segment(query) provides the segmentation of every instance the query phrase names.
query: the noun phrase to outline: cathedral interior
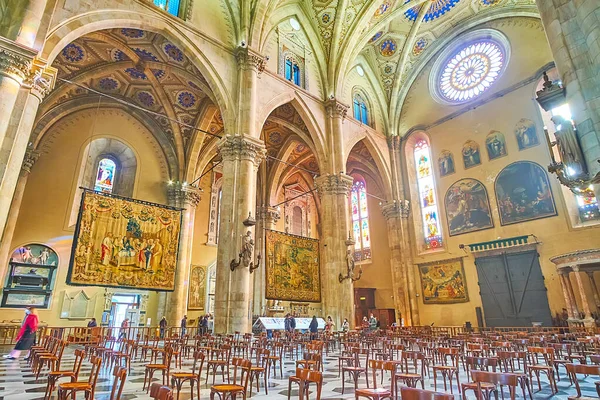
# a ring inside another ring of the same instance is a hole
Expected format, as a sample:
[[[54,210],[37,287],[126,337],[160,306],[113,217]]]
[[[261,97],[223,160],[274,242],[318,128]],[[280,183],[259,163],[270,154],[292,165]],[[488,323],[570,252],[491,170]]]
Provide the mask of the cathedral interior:
[[[461,367],[456,364],[455,398],[476,396],[478,388],[459,386],[472,379],[464,360],[470,357],[498,358],[499,349],[538,355],[534,349],[554,349],[540,382],[539,370],[522,369],[516,395],[535,398],[599,395],[592,375],[600,375],[600,293],[596,279],[600,263],[600,2],[593,0],[0,0],[0,344],[7,353],[19,340],[25,310],[35,309],[39,322],[36,341],[55,358],[64,341],[64,364],[70,369],[79,347],[89,352],[82,371],[92,380],[98,346],[112,354],[129,354],[130,375],[143,375],[148,361],[136,347],[161,348],[165,358],[174,351],[191,371],[197,349],[229,346],[260,366],[260,342],[279,358],[279,370],[267,360],[254,398],[287,397],[287,384],[311,339],[309,324],[316,315],[319,336],[323,392],[309,385],[311,398],[359,398],[366,373],[338,378],[338,356],[352,350],[351,342],[379,346],[393,356],[393,345],[423,353],[420,383],[401,376],[398,385],[441,391],[435,365],[447,362],[434,348],[460,346]],[[50,384],[51,363],[44,364],[33,351],[28,361],[0,364],[0,371],[15,387],[0,387],[0,398],[37,400]],[[95,398],[115,399],[112,369],[103,364]],[[123,399],[149,398],[140,378],[126,377]],[[215,389],[207,382],[227,378],[208,368],[196,382],[205,399]],[[187,399],[195,392],[168,381],[165,390]],[[393,398],[416,399],[414,392],[393,390]],[[356,350],[356,367],[373,368]],[[294,342],[297,354],[276,353]],[[289,333],[287,314],[294,316],[296,329]],[[526,338],[532,347],[520,348],[517,342]],[[592,370],[576,369],[587,362]]]

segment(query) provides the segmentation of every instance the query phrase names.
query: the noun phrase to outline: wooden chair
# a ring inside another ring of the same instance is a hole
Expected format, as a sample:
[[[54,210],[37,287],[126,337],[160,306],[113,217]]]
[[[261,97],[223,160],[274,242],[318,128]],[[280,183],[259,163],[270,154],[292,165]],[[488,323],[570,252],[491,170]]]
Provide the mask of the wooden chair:
[[[86,399],[94,399],[94,395],[99,373],[102,365],[102,358],[94,356],[91,361],[92,365],[92,368],[87,382],[80,382],[76,381],[72,382],[62,383],[58,385],[58,400],[67,400],[70,395],[74,399],[77,392],[84,391]]]
[[[408,387],[401,387],[401,396],[402,400],[454,400],[454,395],[445,393],[439,393],[432,391]]]
[[[52,356],[56,353],[61,342],[61,340],[54,337],[51,337],[44,348],[36,347],[31,347],[29,355],[29,361],[31,365],[32,371],[38,371],[39,365],[40,357],[45,356]]]
[[[212,383],[214,386],[217,368],[220,368],[224,383],[226,375],[229,383],[229,366],[231,358],[231,345],[224,344],[221,348],[215,348],[211,349],[210,354],[210,359],[207,363],[207,371],[205,384],[209,383],[208,382],[208,378],[211,368],[213,373]],[[228,373],[225,375],[225,371]]]
[[[586,398],[582,398],[581,387],[580,389],[579,381],[577,378],[577,374],[581,374],[590,375],[600,376],[600,365],[571,364],[566,364],[566,368],[570,378],[571,382],[575,382],[576,392],[577,390],[577,396],[569,396],[568,398],[569,400],[576,399],[588,399]],[[596,382],[596,390],[599,397],[600,397],[600,387]]]
[[[201,351],[194,351],[194,358],[193,367],[191,372],[175,372],[171,374],[172,386],[177,386],[177,399],[179,400],[180,395],[182,386],[185,382],[190,382],[191,398],[193,400],[194,396],[194,384],[196,383],[197,392],[198,400],[200,399],[201,379],[201,374],[203,369],[203,365],[205,360],[205,354]]]
[[[395,374],[393,380],[394,387],[397,388],[397,382],[399,381],[403,382],[410,387],[416,387],[417,383],[420,382],[423,390],[424,388],[424,378],[426,362],[425,356],[423,353],[414,351],[402,351],[402,360],[404,363],[404,368],[402,368],[402,364],[400,364],[402,371]],[[409,360],[412,361],[415,372],[411,374],[409,367]],[[395,393],[398,393],[397,389]]]
[[[495,398],[497,399],[497,387],[508,386],[511,400],[515,400],[516,392],[516,388],[519,384],[519,378],[517,375],[509,373],[502,373],[482,371],[472,370],[471,375],[473,380],[476,384],[476,394],[478,399],[481,399],[485,389],[485,397],[489,400],[489,394],[492,390],[495,394]],[[489,390],[489,385],[493,385],[493,389]],[[502,399],[504,399],[504,395],[502,392]]]
[[[358,386],[358,380],[361,374],[364,372],[367,388],[369,388],[368,370],[369,360],[369,353],[370,353],[368,348],[353,348],[354,362],[352,366],[346,366],[342,367],[342,395],[344,394],[345,384],[345,373],[347,373],[352,377],[354,384],[355,392]],[[361,356],[365,355],[365,363],[363,368],[361,361]]]
[[[532,386],[533,384],[532,375],[535,374],[538,382],[539,391],[541,391],[540,373],[544,373],[547,375],[551,388],[553,394],[558,392],[557,384],[554,375],[554,366],[555,352],[553,348],[543,347],[528,347],[527,350],[531,359],[531,363],[527,366],[527,370]],[[542,363],[540,363],[540,355],[541,359]]]
[[[163,352],[163,364],[148,364],[145,366],[144,383],[143,387],[148,393],[153,376],[156,371],[160,370],[162,374],[162,378],[163,386],[169,382],[171,360],[172,354],[172,349],[168,345]],[[148,389],[146,389],[146,382],[148,382]]]
[[[257,393],[259,391],[259,385],[260,375],[262,374],[264,378],[265,394],[268,395],[268,373],[270,350],[264,349],[258,349],[256,357],[256,365],[253,365],[250,370],[250,396],[252,396],[252,385],[255,380],[256,382]]]
[[[114,378],[110,398],[109,400],[120,400],[125,385],[125,381],[127,376],[127,369],[123,367],[116,365],[113,370],[113,376]]]
[[[453,393],[453,389],[452,380],[454,375],[456,376],[457,386],[460,391],[459,372],[459,360],[460,356],[458,348],[437,348],[437,355],[442,364],[442,365],[433,365],[434,391],[437,391],[437,373],[439,372],[443,379],[445,392],[447,389],[446,379],[448,378],[450,386],[450,392]],[[448,365],[448,357],[450,360],[450,365]]]
[[[282,363],[283,353],[283,348],[284,344],[281,342],[277,342],[273,344],[272,351],[272,355],[270,355],[268,359],[269,361],[269,370],[272,366],[273,370],[273,375],[276,379],[276,368],[278,362],[279,364],[280,375],[282,379],[283,377],[282,367],[283,361]]]
[[[41,371],[43,367],[47,364],[49,370],[60,370],[60,365],[64,351],[68,343],[64,340],[60,340],[56,348],[54,353],[42,353],[38,354],[36,365],[37,366],[36,373],[36,380],[38,380]]]
[[[313,370],[298,368],[296,368],[296,374],[289,377],[288,386],[288,400],[290,400],[291,392],[291,385],[293,382],[299,384],[299,399],[304,400],[304,398],[309,399],[309,387],[311,383],[316,384],[317,388],[317,395],[316,400],[321,400],[321,395],[323,383],[323,377],[321,372]]]
[[[173,400],[173,396],[172,389],[168,386],[164,386],[159,383],[152,383],[150,386],[150,392],[149,394],[152,399],[159,400]]]
[[[344,343],[344,347],[345,347],[340,356],[338,356],[338,377],[340,377],[343,364],[344,365],[352,365],[354,361],[355,357],[352,352],[352,349],[360,347],[360,343],[346,342],[348,343]]]
[[[45,353],[50,352],[51,344],[55,339],[49,335],[44,335],[40,340],[40,344],[36,346],[32,346],[29,351],[29,357],[26,359],[29,365],[33,365],[33,361],[35,360],[35,354],[38,352],[43,352]]]
[[[384,360],[369,360],[369,367],[373,374],[373,388],[359,389],[355,390],[355,398],[365,397],[372,400],[393,399],[394,393],[394,385],[392,384],[389,390],[384,388],[377,388],[377,373],[381,372],[382,378],[386,371],[390,371],[392,377],[395,375],[397,364],[393,362]]]
[[[125,366],[130,374],[131,372],[131,361],[133,357],[133,353],[135,348],[135,341],[131,340],[125,340],[121,342],[120,350],[112,353],[111,356],[111,365],[115,365],[120,366],[123,361],[125,362]]]
[[[243,399],[245,400],[252,364],[250,360],[234,357],[232,360],[232,364],[234,369],[233,376],[233,383],[215,385],[211,386],[210,400],[214,400],[216,394],[220,399],[224,399],[228,397],[232,400],[235,400],[240,393]]]
[[[466,367],[467,372],[467,376],[469,376],[471,370],[477,371],[478,370],[489,372],[490,368],[493,370],[490,372],[495,372],[498,364],[498,358],[493,358],[483,357],[467,356],[464,360]],[[463,400],[465,398],[467,390],[472,390],[476,392],[478,389],[478,385],[480,386],[488,393],[495,390],[495,386],[492,384],[484,382],[479,384],[476,382],[470,382],[466,383],[462,383],[460,386]]]
[[[44,400],[50,400],[58,379],[65,377],[69,377],[73,383],[77,381],[83,359],[86,357],[86,353],[80,349],[75,349],[74,354],[75,354],[75,358],[72,370],[63,370],[65,371],[58,370],[50,371],[48,375],[46,391],[44,396]]]

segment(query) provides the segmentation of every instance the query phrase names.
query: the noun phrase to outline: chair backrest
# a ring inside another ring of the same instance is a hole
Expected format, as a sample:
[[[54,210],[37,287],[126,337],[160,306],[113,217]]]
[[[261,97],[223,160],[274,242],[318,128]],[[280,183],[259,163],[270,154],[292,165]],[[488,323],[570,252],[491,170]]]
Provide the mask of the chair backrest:
[[[464,358],[467,369],[467,373],[470,368],[477,370],[477,369],[482,370],[489,371],[489,367],[492,367],[492,371],[496,373],[497,362],[498,364],[498,359],[496,358],[480,357],[468,356]]]
[[[159,383],[153,383],[150,387],[150,396],[152,399],[159,400],[173,400],[173,393],[171,388],[167,386],[163,386]]]
[[[516,388],[519,383],[519,375],[508,373],[500,373],[483,371],[479,371],[473,370],[471,374],[473,381],[477,383],[477,388],[476,390],[477,398],[483,398],[482,396],[481,383],[490,383],[496,385],[504,386],[508,386],[510,392],[511,400],[515,400]]]
[[[192,373],[195,373],[197,367],[198,373],[198,377],[199,379],[202,372],[203,366],[205,359],[206,356],[204,352],[199,350],[196,350],[193,355],[194,359],[192,371]]]
[[[74,363],[73,366],[73,371],[75,379],[76,381],[78,378],[78,376],[81,369],[82,362],[86,355],[85,351],[80,349],[75,349],[74,353],[75,357]]]
[[[238,384],[244,387],[244,390],[247,390],[248,383],[250,374],[250,370],[252,366],[252,362],[249,360],[241,358],[233,357],[232,360],[232,364],[234,368],[233,384]],[[239,382],[237,381],[239,377]]]
[[[98,378],[99,373],[101,368],[102,360],[102,358],[100,357],[93,356],[91,360],[92,366],[88,380],[88,385],[89,383],[92,388],[95,388]]]
[[[375,389],[377,389],[377,374],[380,370],[383,376],[384,371],[389,371],[392,377],[396,374],[397,364],[391,361],[381,360],[377,360],[371,359],[368,363],[369,368],[372,370],[374,386]],[[392,393],[394,388],[392,384]]]
[[[114,379],[112,387],[111,395],[110,396],[110,400],[120,400],[124,387],[127,374],[127,369],[123,367],[119,366],[115,366],[113,370],[113,375]]]
[[[266,368],[268,363],[270,354],[270,350],[266,349],[258,349],[256,355],[256,365],[262,367]]]
[[[427,390],[417,389],[418,388],[401,387],[401,396],[402,400],[454,400],[454,395],[445,393],[439,393]]]
[[[600,376],[600,365],[571,364],[566,364],[567,373],[568,373],[571,380],[575,382],[576,389],[578,397],[582,397],[581,391],[577,377],[577,374],[593,375]]]
[[[547,365],[552,365],[554,361],[555,357],[555,349],[551,347],[527,347],[527,350],[531,357],[533,363],[538,363],[540,359],[539,358],[540,354]]]

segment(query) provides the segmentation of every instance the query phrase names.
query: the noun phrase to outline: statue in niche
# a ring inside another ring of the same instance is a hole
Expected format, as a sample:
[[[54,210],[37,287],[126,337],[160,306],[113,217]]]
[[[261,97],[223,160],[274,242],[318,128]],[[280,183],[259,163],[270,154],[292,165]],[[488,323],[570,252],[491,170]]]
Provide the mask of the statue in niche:
[[[575,177],[585,174],[587,170],[584,159],[575,130],[571,121],[566,119],[559,115],[555,115],[551,119],[556,128],[555,136],[562,162],[567,169],[566,174]]]
[[[254,244],[251,231],[247,231],[246,235],[242,238],[242,248],[240,256],[242,262],[242,266],[247,267],[251,264]]]

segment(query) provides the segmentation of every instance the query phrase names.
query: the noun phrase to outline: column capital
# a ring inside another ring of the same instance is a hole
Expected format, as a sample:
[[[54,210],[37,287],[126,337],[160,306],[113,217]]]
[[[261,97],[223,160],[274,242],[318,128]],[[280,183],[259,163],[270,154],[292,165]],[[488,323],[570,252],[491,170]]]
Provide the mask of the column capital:
[[[31,173],[31,170],[33,166],[37,161],[38,160],[41,153],[39,151],[32,149],[27,149],[24,157],[21,169],[24,173],[28,174]]]
[[[574,271],[572,272],[579,272],[580,270],[580,269],[579,265],[574,265],[572,267],[571,265],[571,269]]]
[[[381,205],[381,210],[384,217],[388,220],[395,218],[408,218],[410,211],[410,202],[407,200],[394,200],[393,202],[389,202]]]
[[[393,151],[399,151],[401,146],[402,138],[398,135],[390,135],[392,136],[387,136],[387,140],[388,148]]]
[[[350,191],[351,191],[354,179],[350,176],[343,173],[337,174],[330,174],[318,176],[315,180],[315,184],[320,195],[322,196],[328,194],[342,194],[347,196]]]
[[[32,62],[31,67],[27,76],[23,82],[25,86],[30,88],[32,94],[42,101],[47,94],[54,88],[58,71],[55,67],[48,66],[46,62],[36,57]]]
[[[194,208],[198,205],[201,199],[201,189],[183,182],[168,183],[167,192],[168,201],[171,206],[184,208],[189,207]]]
[[[251,49],[246,46],[242,47],[241,46],[236,48],[234,55],[239,66],[244,70],[252,70],[256,72],[260,75],[264,70],[266,66],[267,57]]]
[[[218,151],[224,161],[247,160],[252,161],[257,168],[265,158],[266,154],[266,148],[263,142],[257,139],[252,138],[248,136],[238,135],[225,135],[217,144]]]
[[[325,102],[325,106],[327,113],[329,117],[335,117],[345,119],[349,106],[340,102],[335,98],[332,97]]]
[[[0,75],[6,76],[16,81],[21,85],[26,79],[30,71],[34,57],[36,56],[36,52],[33,50],[18,44],[16,42],[0,37]]]
[[[268,224],[274,225],[281,217],[281,213],[278,207],[262,206],[257,208],[257,213],[259,218],[264,221]]]

